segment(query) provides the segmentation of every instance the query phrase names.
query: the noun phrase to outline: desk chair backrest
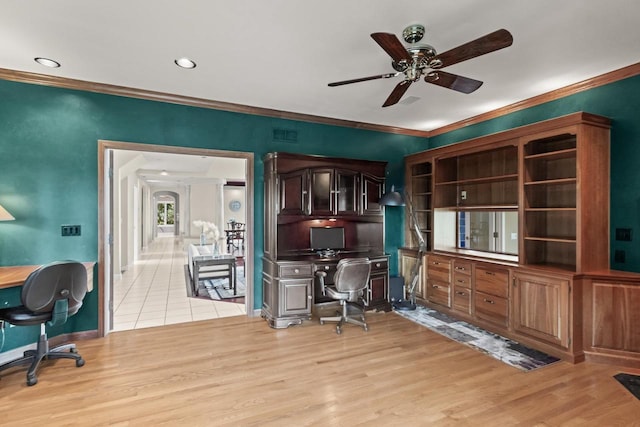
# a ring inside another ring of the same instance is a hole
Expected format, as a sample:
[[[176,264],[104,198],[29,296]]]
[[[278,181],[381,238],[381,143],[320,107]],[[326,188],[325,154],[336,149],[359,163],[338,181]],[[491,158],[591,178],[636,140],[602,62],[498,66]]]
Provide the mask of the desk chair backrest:
[[[348,259],[343,259],[339,261],[334,278],[334,286],[338,292],[349,293],[354,295],[348,300],[353,301],[361,291],[367,287],[369,280],[371,268],[370,260],[366,258],[352,258]]]
[[[53,312],[50,324],[54,325],[65,322],[67,317],[77,313],[81,306],[84,297],[87,291],[87,272],[85,266],[81,263],[73,261],[60,261],[45,265],[30,274],[23,285],[21,296],[22,304],[29,310],[35,313],[44,313]]]

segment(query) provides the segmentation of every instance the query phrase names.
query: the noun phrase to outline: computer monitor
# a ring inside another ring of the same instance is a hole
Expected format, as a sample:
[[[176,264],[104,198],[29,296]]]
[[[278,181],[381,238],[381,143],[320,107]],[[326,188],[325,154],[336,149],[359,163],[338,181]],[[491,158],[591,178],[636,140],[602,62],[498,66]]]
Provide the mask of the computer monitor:
[[[345,246],[344,227],[310,227],[310,241],[311,249],[316,250],[322,250],[329,249],[334,250],[339,249],[343,249]]]

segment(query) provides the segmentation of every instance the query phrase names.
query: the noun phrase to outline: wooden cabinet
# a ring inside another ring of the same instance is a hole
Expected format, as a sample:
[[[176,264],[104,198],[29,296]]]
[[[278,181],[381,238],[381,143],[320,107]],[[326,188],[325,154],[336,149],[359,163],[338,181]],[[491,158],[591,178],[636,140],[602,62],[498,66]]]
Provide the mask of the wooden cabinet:
[[[509,314],[509,271],[505,269],[485,264],[475,266],[474,310],[477,318],[487,321],[492,322],[504,327],[508,326]]]
[[[280,214],[289,215],[308,215],[308,198],[309,194],[308,181],[308,171],[302,170],[280,175],[278,178],[280,191]]]
[[[414,270],[418,261],[419,252],[417,250],[409,248],[400,248],[398,253],[399,255],[399,273],[403,279],[404,289],[409,289],[412,279]],[[420,269],[415,291],[416,298],[426,299],[426,278],[424,273],[427,262],[423,259],[422,269]],[[407,295],[403,295],[403,299],[408,297]]]
[[[586,278],[584,285],[584,343],[587,360],[611,363],[640,369],[640,275],[633,273],[609,271]]]
[[[325,300],[314,301],[315,285],[314,265],[321,260],[312,247],[311,240],[311,230],[319,228],[337,228],[338,234],[344,243],[336,244],[336,249],[340,246],[352,256],[384,258],[384,219],[379,201],[384,183],[386,162],[312,156],[289,153],[268,153],[264,159],[264,191],[265,195],[264,222],[263,293],[262,315],[273,328],[280,328],[300,323],[310,317],[315,305],[325,304]],[[373,272],[366,297],[373,308],[391,307],[388,301],[388,260],[379,258],[380,267]],[[340,256],[330,261],[322,260],[327,266],[334,260],[334,268]]]
[[[406,183],[406,191],[409,196],[414,207],[414,211],[419,228],[426,243],[426,250],[430,251],[432,247],[433,212],[432,193],[433,195],[432,163],[432,159],[417,159],[413,162],[408,158],[405,165],[406,171],[405,181]],[[418,248],[419,244],[413,230],[411,230],[409,221],[406,221],[406,247]]]
[[[379,202],[382,196],[384,186],[384,182],[379,178],[366,174],[362,174],[362,187],[361,191],[362,197],[362,208],[361,213],[364,215],[380,215],[382,212],[382,207]]]
[[[364,297],[367,309],[381,309],[386,311],[390,310],[389,297],[389,286],[388,263],[388,257],[380,258],[371,259],[371,271],[369,284]]]
[[[451,283],[451,265],[452,263],[451,258],[433,255],[427,256],[427,276],[426,297],[428,301],[446,307],[451,307],[450,293]]]
[[[261,314],[273,328],[284,328],[292,325],[301,324],[303,320],[307,320],[311,318],[313,299],[313,279],[312,265],[307,262],[274,262],[263,258],[263,302]]]
[[[468,207],[484,207],[517,208],[518,200],[518,150],[517,141],[503,142],[506,146],[471,153],[439,158],[436,164],[435,195],[435,207],[453,209]]]
[[[515,272],[513,280],[513,294],[512,298],[513,304],[513,328],[515,332],[531,336],[535,338],[568,349],[571,334],[570,313],[570,301],[571,279],[534,274]]]
[[[453,264],[453,279],[452,284],[453,288],[452,297],[452,306],[453,310],[466,315],[472,315],[472,298],[473,274],[472,263],[464,260],[454,259]]]
[[[521,263],[527,265],[540,265],[578,272],[608,268],[608,251],[592,249],[609,240],[609,129],[607,120],[596,116],[588,116],[579,121],[551,130],[547,130],[521,138],[523,146],[523,164],[522,240]]]
[[[310,215],[316,216],[329,215],[354,215],[359,212],[358,193],[359,174],[354,171],[335,169],[313,168],[309,172],[311,178],[310,201]]]

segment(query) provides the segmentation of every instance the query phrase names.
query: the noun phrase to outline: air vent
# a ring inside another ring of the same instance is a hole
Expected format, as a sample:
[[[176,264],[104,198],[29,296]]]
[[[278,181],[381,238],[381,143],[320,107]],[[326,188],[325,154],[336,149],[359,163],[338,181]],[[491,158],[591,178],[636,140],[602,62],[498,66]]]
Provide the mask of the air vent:
[[[291,143],[298,143],[298,132],[294,130],[283,129],[279,128],[273,128],[273,140],[276,141]]]

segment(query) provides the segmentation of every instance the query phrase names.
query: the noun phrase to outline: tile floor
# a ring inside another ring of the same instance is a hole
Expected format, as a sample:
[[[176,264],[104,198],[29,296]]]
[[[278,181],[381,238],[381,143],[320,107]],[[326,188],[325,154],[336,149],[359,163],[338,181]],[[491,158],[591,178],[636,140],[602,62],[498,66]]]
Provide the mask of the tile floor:
[[[187,297],[184,268],[187,261],[187,256],[184,243],[172,236],[159,236],[142,255],[139,261],[114,282],[114,331],[118,331],[160,326],[171,324],[233,316],[246,315],[245,304],[240,304]]]

